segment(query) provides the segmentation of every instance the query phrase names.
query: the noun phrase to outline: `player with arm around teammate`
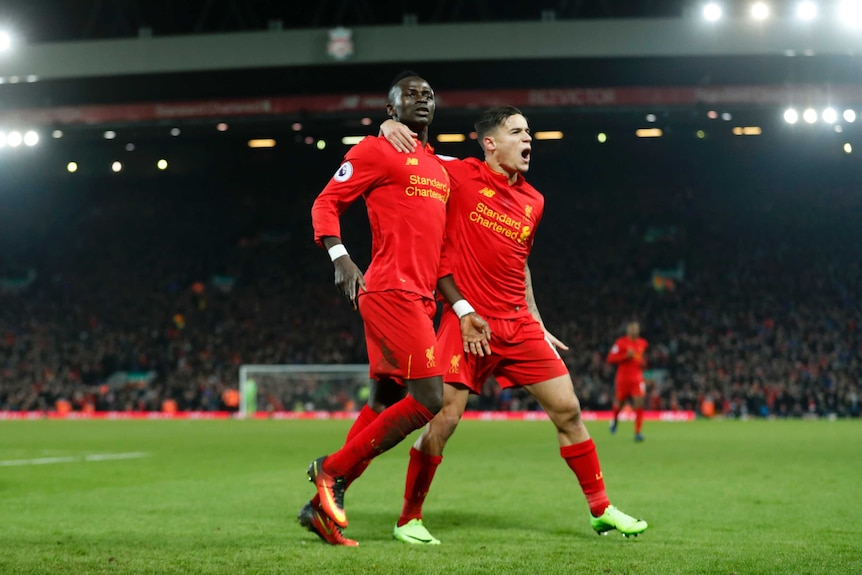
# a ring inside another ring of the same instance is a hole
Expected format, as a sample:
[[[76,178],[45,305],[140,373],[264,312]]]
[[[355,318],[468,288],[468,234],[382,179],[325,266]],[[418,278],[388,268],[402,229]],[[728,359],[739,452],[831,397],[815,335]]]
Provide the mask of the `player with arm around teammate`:
[[[400,442],[407,435],[429,422],[442,406],[442,368],[433,321],[436,311],[435,294],[445,230],[446,208],[450,187],[449,178],[428,143],[428,129],[435,111],[434,93],[429,84],[412,71],[397,76],[390,89],[387,112],[416,132],[418,147],[410,156],[397,153],[383,138],[367,138],[349,150],[342,164],[313,204],[312,217],[315,241],[327,250],[334,266],[336,286],[363,316],[372,383],[369,401],[354,422],[341,449],[312,461],[307,472],[318,493],[299,513],[299,523],[333,545],[357,545],[343,536],[342,529],[348,525],[343,496],[348,485],[362,474],[372,459]],[[341,240],[339,215],[360,196],[365,200],[372,232],[372,258],[364,275],[353,262]],[[478,317],[453,284],[445,292],[462,311],[459,318],[464,352],[484,353],[489,335],[486,323]]]

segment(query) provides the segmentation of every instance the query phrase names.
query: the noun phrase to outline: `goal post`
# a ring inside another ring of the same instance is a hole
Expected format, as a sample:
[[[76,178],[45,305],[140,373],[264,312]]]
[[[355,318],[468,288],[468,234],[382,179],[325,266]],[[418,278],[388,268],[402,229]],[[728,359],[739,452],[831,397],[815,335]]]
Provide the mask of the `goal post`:
[[[334,404],[341,405],[346,409],[352,402],[355,407],[366,399],[369,382],[369,364],[242,364],[239,369],[239,389],[240,401],[238,414],[240,418],[253,417],[259,411],[305,411],[332,410]]]

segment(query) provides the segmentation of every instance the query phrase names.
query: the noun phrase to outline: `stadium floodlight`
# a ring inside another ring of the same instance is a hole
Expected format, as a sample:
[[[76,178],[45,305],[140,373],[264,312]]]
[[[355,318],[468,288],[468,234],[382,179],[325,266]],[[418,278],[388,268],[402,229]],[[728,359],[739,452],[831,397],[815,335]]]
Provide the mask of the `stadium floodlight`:
[[[59,139],[63,137],[63,131],[59,129],[55,129],[52,133],[52,137],[55,139]]]
[[[826,107],[822,112],[821,117],[823,121],[829,124],[833,124],[837,121],[838,117],[837,111],[831,107]]]
[[[163,159],[159,159],[157,162],[157,167],[158,169],[163,171],[167,169],[168,165],[168,164],[167,160]]]
[[[606,133],[602,132],[600,132],[597,136],[597,140],[598,142],[603,144],[607,141],[607,137]]]
[[[732,134],[740,136],[757,136],[762,135],[762,128],[755,126],[746,126],[744,127],[734,127],[732,130]]]
[[[848,154],[852,153],[852,145],[849,143],[845,143],[843,147],[845,153]]]
[[[20,146],[23,142],[23,137],[21,133],[17,131],[11,131],[7,136],[6,140],[7,144],[11,147],[16,147]]]
[[[38,133],[32,130],[30,130],[25,133],[23,138],[23,142],[26,146],[31,147],[35,146],[39,142],[39,137]]]
[[[0,30],[0,53],[7,51],[11,48],[12,44],[12,38],[10,34],[6,31]]]
[[[562,131],[538,131],[533,134],[534,139],[539,140],[562,140],[564,135]]]
[[[651,113],[646,115],[646,121],[652,123],[656,121],[656,119],[657,119],[655,114],[654,114]]]
[[[67,164],[66,168],[69,173],[73,173],[77,171],[78,169],[78,165],[75,161],[71,161]]]
[[[117,135],[115,131],[111,130],[108,130],[104,132],[103,137],[106,139],[115,139]]]
[[[862,3],[858,0],[844,0],[839,5],[838,11],[841,22],[848,26],[857,27],[862,25]]]
[[[174,137],[176,137],[180,135],[181,131],[179,128],[175,127],[170,130],[170,135]]]
[[[769,18],[771,12],[770,7],[766,2],[759,1],[755,2],[751,5],[750,12],[751,18],[756,21],[763,21]]]
[[[797,5],[796,14],[799,19],[805,21],[810,21],[815,19],[818,14],[818,8],[815,2],[808,0],[803,0]]]
[[[224,132],[228,130],[228,124],[223,122],[221,122],[217,124],[216,129],[221,132]]]
[[[803,118],[806,123],[812,124],[816,122],[818,117],[817,111],[812,108],[807,108],[803,113]]]
[[[792,125],[797,123],[799,119],[799,115],[797,111],[793,108],[788,108],[784,113],[783,117],[784,117],[785,122]]]
[[[122,169],[122,163],[118,161],[114,161],[111,166],[111,170],[115,173],[119,173]]]
[[[705,20],[709,22],[715,22],[721,19],[723,12],[722,7],[719,3],[715,2],[707,2],[703,7],[702,15]]]
[[[341,140],[342,144],[351,146],[357,144],[367,136],[362,135],[360,136],[344,136]]]
[[[271,148],[276,146],[276,139],[266,138],[268,139],[253,139],[248,141],[248,148]]]
[[[663,136],[663,131],[659,128],[640,128],[642,129],[637,129],[635,133],[637,137],[642,138],[657,138]]]
[[[855,122],[857,115],[855,111],[851,109],[846,109],[843,113],[843,117],[846,122],[851,123]]]
[[[466,136],[463,134],[456,134],[442,133],[437,135],[437,141],[441,143],[457,143],[466,141]]]

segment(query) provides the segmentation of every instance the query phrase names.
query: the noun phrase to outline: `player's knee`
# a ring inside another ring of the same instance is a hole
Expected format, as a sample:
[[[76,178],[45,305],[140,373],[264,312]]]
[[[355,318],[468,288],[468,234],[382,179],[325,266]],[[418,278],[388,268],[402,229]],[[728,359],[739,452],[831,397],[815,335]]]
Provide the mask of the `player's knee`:
[[[563,407],[561,411],[562,419],[566,426],[581,425],[581,407],[577,397],[572,397]]]
[[[426,409],[430,412],[435,415],[439,413],[443,406],[443,395],[442,388],[436,389],[429,387],[425,387],[421,389],[413,392],[414,398]]]
[[[423,406],[430,412],[435,415],[439,413],[443,406],[443,396],[442,391],[438,394],[429,394],[422,402]]]
[[[449,409],[448,406],[444,406],[435,418],[432,426],[434,434],[444,441],[451,437],[455,430],[460,420],[461,415],[457,410]]]

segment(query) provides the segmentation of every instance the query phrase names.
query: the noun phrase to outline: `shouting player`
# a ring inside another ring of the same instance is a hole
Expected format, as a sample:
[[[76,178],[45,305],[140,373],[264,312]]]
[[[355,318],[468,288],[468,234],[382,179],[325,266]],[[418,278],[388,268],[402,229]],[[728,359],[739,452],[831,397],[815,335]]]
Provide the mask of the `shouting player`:
[[[556,428],[561,457],[574,473],[589,504],[591,527],[600,534],[616,529],[627,536],[640,534],[648,528],[647,522],[629,516],[610,504],[594,444],[584,424],[570,375],[556,348],[568,349],[546,330],[535,301],[527,261],[544,208],[544,197],[523,178],[530,165],[532,139],[526,118],[515,107],[501,106],[487,110],[475,125],[485,162],[475,158],[463,160],[450,159],[444,163],[453,188],[448,207],[446,236],[440,282],[454,281],[491,327],[490,356],[466,355],[462,352],[458,318],[451,306],[445,306],[438,332],[439,356],[443,364],[444,398],[442,409],[427,426],[411,449],[402,513],[394,529],[395,538],[412,544],[439,544],[422,522],[422,508],[446,444],[464,413],[470,393],[480,393],[484,383],[492,374],[503,388],[522,386],[538,400]],[[403,126],[387,120],[381,128],[395,148],[407,152],[413,150],[412,134]]]

